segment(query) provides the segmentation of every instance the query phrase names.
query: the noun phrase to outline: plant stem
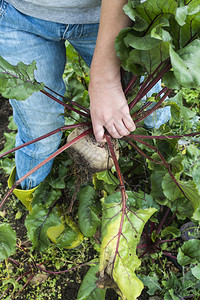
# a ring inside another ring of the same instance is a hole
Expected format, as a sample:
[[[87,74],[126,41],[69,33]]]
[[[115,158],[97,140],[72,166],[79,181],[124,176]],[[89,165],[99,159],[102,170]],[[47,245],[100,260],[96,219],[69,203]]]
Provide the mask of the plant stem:
[[[69,103],[72,104],[72,105],[77,107],[89,114],[90,114],[90,113],[89,109],[86,108],[79,104],[75,102],[70,99],[68,99],[65,97],[61,95],[53,90],[46,86],[45,87],[45,88],[52,92],[56,95],[58,96],[67,102],[71,102]]]
[[[179,135],[171,135],[167,136],[163,135],[158,136],[148,135],[142,135],[130,134],[126,136],[132,138],[135,139],[133,138],[146,139],[173,139],[177,138],[178,139],[184,137],[193,137],[199,135],[200,135],[200,132],[194,132],[194,133]]]
[[[138,244],[137,249],[142,248],[144,248],[148,246],[145,244],[143,245],[139,245]]]
[[[9,196],[10,196],[13,191],[21,182],[27,178],[36,171],[48,162],[53,159],[65,150],[74,144],[79,140],[85,136],[92,132],[92,128],[90,128],[82,133],[77,137],[56,151],[46,159],[35,167],[22,177],[18,180],[15,183],[6,195],[0,204],[0,209],[1,209],[3,205]]]
[[[120,238],[122,234],[122,229],[125,215],[126,207],[126,198],[127,198],[126,194],[126,190],[124,184],[124,180],[118,163],[113,147],[110,135],[106,134],[106,140],[113,159],[115,165],[116,171],[120,184],[120,188],[122,199],[122,213],[121,218],[120,225],[118,233],[117,243],[115,253],[113,260],[112,270],[114,267],[114,265],[118,252],[120,240]]]
[[[66,130],[80,127],[85,126],[91,126],[91,122],[87,122],[83,123],[79,123],[77,124],[64,126],[54,130],[44,135],[34,139],[21,145],[14,148],[5,152],[6,153],[0,154],[0,158],[1,158],[6,155],[16,151],[22,148],[32,144],[48,137],[59,132],[64,132]]]
[[[17,282],[23,278],[25,276],[26,276],[31,272],[27,271],[29,272],[26,272],[19,276],[16,280],[16,282]],[[5,294],[9,291],[12,286],[11,284],[3,293],[0,297],[1,300]]]
[[[87,118],[91,119],[90,115],[86,113],[76,109],[65,103],[55,97],[46,91],[44,90],[40,90],[40,92],[44,94],[53,100],[60,104],[68,109],[73,111]]]
[[[151,101],[147,101],[139,110],[132,114],[132,118],[137,117],[139,117],[143,112],[144,114],[144,110],[148,108],[152,103]],[[162,94],[167,91],[167,89],[165,86],[155,97],[155,99],[159,98],[161,95]]]
[[[33,278],[35,274],[32,274],[28,279],[21,289],[20,289],[14,298],[11,298],[11,300],[15,299],[21,292],[29,283],[32,278]]]
[[[159,244],[167,242],[176,241],[176,238],[172,239],[164,240],[162,240],[156,243]]]
[[[20,263],[17,261],[8,257],[8,260],[15,264],[15,265],[20,266]]]
[[[138,76],[134,75],[129,82],[124,92],[125,96],[127,96],[133,86],[138,78]]]
[[[135,120],[134,119],[134,123],[136,123],[136,124],[141,121],[145,119],[148,116],[154,112],[164,101],[170,93],[171,91],[171,89],[168,89],[163,96],[156,104],[154,107],[146,111],[144,115]]]
[[[150,236],[153,232],[155,227],[155,223],[153,222],[151,222],[151,223]]]
[[[159,73],[160,74],[158,74],[152,79],[153,76],[155,73],[155,72],[159,67],[150,75],[149,76],[146,80],[142,85],[138,93],[133,101],[129,104],[129,108],[130,110],[146,95],[158,81],[162,78],[165,73],[171,69],[171,65],[168,61],[168,63],[166,63]],[[149,82],[151,79],[153,80],[149,83]]]
[[[165,223],[167,217],[170,211],[170,208],[167,208],[167,209],[158,227],[156,231],[157,236],[160,232],[164,223]]]
[[[81,267],[90,265],[94,265],[94,262],[87,262],[89,263],[84,263],[71,268],[66,270],[60,271],[54,271],[56,272],[52,271],[49,271],[45,270],[41,267],[39,265],[37,266],[40,271],[50,274],[55,275],[66,273],[74,270]]]
[[[177,260],[177,257],[174,256],[164,251],[162,253],[166,256],[168,256],[176,260]]]
[[[177,210],[167,223],[164,227],[165,228],[170,225],[176,216]]]

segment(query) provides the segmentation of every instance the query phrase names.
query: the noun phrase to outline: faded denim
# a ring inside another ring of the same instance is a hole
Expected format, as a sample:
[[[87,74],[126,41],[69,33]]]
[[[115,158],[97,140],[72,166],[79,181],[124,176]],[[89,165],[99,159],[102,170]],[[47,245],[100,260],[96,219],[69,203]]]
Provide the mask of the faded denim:
[[[98,28],[98,24],[88,24],[70,25],[42,20],[22,14],[5,1],[0,1],[0,55],[12,64],[16,65],[20,60],[29,65],[34,59],[37,63],[37,69],[35,73],[36,80],[44,82],[48,87],[60,94],[64,96],[65,90],[65,86],[62,77],[64,71],[66,58],[65,55],[65,40],[69,41],[79,53],[89,66],[91,62],[96,42]],[[31,140],[47,133],[64,125],[64,117],[60,114],[64,114],[64,107],[40,93],[35,93],[25,101],[10,100],[13,110],[13,117],[18,127],[18,131],[16,141],[16,146],[20,145]],[[17,177],[20,178],[37,165],[57,150],[60,144],[61,138],[61,132],[46,139],[17,151],[15,159],[17,168]],[[32,174],[28,179],[23,181],[21,185],[23,189],[33,188],[43,181],[50,171],[52,166],[53,161],[51,161]],[[157,124],[161,124],[168,121],[169,115],[165,120],[162,115],[156,117],[156,122],[147,120],[146,126],[153,127]]]
[[[62,78],[65,66],[66,59],[65,54],[65,40],[68,40],[81,55],[88,65],[90,65],[95,46],[98,29],[98,24],[93,24],[69,25],[45,21],[22,14],[5,1],[0,1],[0,55],[12,64],[17,64],[20,60],[29,65],[34,59],[37,63],[37,69],[35,73],[36,80],[44,82],[48,87],[60,94],[64,96],[65,90],[65,85]],[[64,117],[59,115],[64,113],[64,107],[40,93],[36,93],[24,101],[10,100],[13,110],[13,116],[18,128],[18,132],[16,140],[16,146],[20,145],[31,140],[47,133],[64,125]],[[61,132],[46,139],[16,151],[16,156],[17,176],[20,178],[35,166],[56,151],[59,146],[61,138]],[[49,174],[53,162],[51,161],[34,173],[27,179],[23,181],[22,188],[27,189],[37,186]]]
[[[144,123],[144,127],[148,129],[153,129],[153,128],[157,129],[162,125],[169,121],[171,117],[171,108],[170,106],[166,106],[166,107],[158,109],[152,113],[152,114],[145,118]],[[145,104],[145,101],[148,101],[148,99],[151,95],[155,93],[156,95],[161,89],[161,79],[146,95],[142,100]],[[153,103],[147,108],[150,109],[157,103]],[[143,77],[141,77],[141,82],[143,79]],[[169,97],[165,98],[168,99],[168,98]]]

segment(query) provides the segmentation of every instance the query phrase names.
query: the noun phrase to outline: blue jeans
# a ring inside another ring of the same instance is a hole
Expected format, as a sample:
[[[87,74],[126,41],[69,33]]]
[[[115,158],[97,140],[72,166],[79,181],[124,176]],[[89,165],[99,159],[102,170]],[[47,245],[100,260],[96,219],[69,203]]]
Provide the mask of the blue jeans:
[[[150,115],[144,119],[144,127],[147,129],[151,129],[155,128],[157,129],[162,125],[170,120],[171,116],[171,107],[169,106],[165,106],[167,107],[157,109]],[[156,95],[161,89],[161,79],[158,83],[153,86],[153,87],[146,95],[141,101],[145,103],[151,95],[155,93]],[[148,108],[149,109],[153,108],[154,105],[156,105],[156,103],[152,103]],[[143,81],[144,77],[143,75],[141,78],[141,82]],[[166,100],[168,98],[167,96]]]
[[[72,25],[46,21],[28,16],[21,13],[5,1],[0,0],[0,55],[12,64],[16,65],[20,61],[28,64],[35,60],[37,64],[37,68],[35,75],[37,82],[44,82],[47,87],[64,96],[65,90],[65,85],[62,78],[66,62],[65,40],[68,40],[82,57],[88,65],[90,65],[95,47],[98,30],[98,24],[84,24]],[[47,133],[64,125],[64,116],[63,118],[64,107],[40,93],[35,93],[25,101],[10,100],[13,110],[13,117],[18,127],[18,131],[16,139],[16,146],[20,145],[31,140]],[[59,133],[17,151],[15,158],[17,170],[17,177],[20,178],[30,170],[56,151],[60,144],[61,138],[61,134]],[[28,189],[36,186],[45,179],[51,169],[53,161],[51,161],[32,174],[28,179],[23,181],[21,185],[23,189]]]
[[[91,24],[69,25],[45,21],[22,14],[5,1],[0,1],[0,55],[12,64],[16,65],[20,60],[29,65],[34,59],[37,63],[37,69],[35,73],[36,81],[43,82],[47,86],[63,96],[65,92],[65,85],[62,78],[66,61],[65,39],[69,41],[79,53],[89,66],[92,58],[95,46],[98,29],[98,24]],[[9,100],[13,109],[13,117],[18,127],[18,131],[16,139],[16,146],[20,145],[31,140],[47,133],[64,125],[64,117],[59,114],[64,114],[64,107],[44,95],[40,93],[36,93],[24,101]],[[17,151],[15,158],[18,178],[20,178],[35,166],[56,151],[60,144],[61,138],[61,132],[50,137]],[[27,189],[37,186],[49,173],[51,169],[53,161],[51,161],[32,174],[28,179],[23,181],[21,185],[23,189]]]

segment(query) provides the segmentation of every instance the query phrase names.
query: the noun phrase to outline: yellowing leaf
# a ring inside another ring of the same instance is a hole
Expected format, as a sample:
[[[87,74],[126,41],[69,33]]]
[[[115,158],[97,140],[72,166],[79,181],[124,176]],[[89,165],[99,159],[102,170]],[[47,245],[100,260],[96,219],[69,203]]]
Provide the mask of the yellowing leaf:
[[[80,231],[78,225],[73,221],[71,217],[67,216],[66,216],[62,218],[62,224],[48,228],[47,233],[48,238],[59,247],[67,249],[77,248],[75,247],[79,246],[82,242],[84,237]]]
[[[143,288],[143,283],[136,277],[135,271],[140,265],[140,261],[135,253],[145,224],[156,210],[155,208],[141,209],[134,212],[127,208],[123,212],[121,200],[117,200],[117,194],[116,197],[116,201],[115,203],[113,195],[106,198],[103,204],[102,236],[102,242],[100,256],[100,272],[99,283],[103,282],[106,288],[106,278],[108,277],[112,279],[114,284],[118,287],[114,288],[118,294],[128,300],[135,300],[140,295]]]

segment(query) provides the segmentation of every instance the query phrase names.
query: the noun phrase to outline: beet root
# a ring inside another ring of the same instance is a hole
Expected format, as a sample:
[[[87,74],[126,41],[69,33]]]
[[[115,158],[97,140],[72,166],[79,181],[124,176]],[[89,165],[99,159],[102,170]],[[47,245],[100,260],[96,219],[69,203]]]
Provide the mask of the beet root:
[[[112,158],[108,148],[107,143],[98,143],[95,139],[94,134],[89,134],[77,142],[69,148],[69,154],[72,159],[77,163],[86,168],[94,173],[102,171],[109,169],[114,166],[114,162]],[[89,128],[85,127],[81,127],[73,130],[68,136],[67,141],[69,142],[75,138]],[[117,160],[119,157],[119,149],[118,145],[117,140],[113,139],[112,142],[115,153]]]

